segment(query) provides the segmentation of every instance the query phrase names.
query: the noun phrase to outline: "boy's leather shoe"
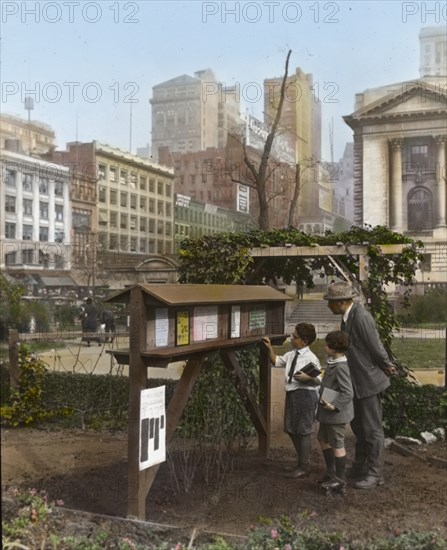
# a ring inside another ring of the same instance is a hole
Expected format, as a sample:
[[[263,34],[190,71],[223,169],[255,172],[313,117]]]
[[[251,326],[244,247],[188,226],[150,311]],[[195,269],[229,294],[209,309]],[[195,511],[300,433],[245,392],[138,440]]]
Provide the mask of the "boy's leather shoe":
[[[307,468],[299,467],[286,474],[285,473],[286,477],[293,478],[302,478],[307,477],[310,473],[310,468]]]
[[[353,487],[359,489],[370,489],[384,484],[384,481],[382,477],[380,477],[368,475],[364,479],[356,481],[353,483]]]

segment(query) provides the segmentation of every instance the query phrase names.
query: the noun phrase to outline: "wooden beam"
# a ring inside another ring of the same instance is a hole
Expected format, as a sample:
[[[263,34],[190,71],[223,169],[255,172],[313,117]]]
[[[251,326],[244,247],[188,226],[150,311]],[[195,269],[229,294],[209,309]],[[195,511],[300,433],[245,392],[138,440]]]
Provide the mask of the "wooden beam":
[[[318,245],[314,246],[300,246],[292,245],[288,246],[258,247],[250,249],[250,255],[254,257],[314,257],[332,255],[330,256],[344,255],[367,255],[369,245],[350,245],[345,243],[338,245],[322,246]],[[375,245],[380,247],[382,254],[400,254],[405,246],[404,244],[386,244],[384,245]]]
[[[240,367],[234,351],[222,350],[220,353],[224,365],[232,375],[235,387],[241,398],[244,405],[248,412],[258,434],[259,446],[260,453],[267,454],[269,446],[269,438],[268,423],[263,413],[263,411],[250,391],[247,380],[245,375]]]

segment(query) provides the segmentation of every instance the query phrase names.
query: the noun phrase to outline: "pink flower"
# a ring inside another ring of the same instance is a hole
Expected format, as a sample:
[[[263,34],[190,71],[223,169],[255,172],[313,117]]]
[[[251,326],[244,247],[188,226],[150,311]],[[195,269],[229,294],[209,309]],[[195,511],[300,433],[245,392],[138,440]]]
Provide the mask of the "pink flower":
[[[57,501],[56,499],[56,505],[58,506],[62,506],[64,505],[64,501],[62,499],[58,499]]]
[[[278,538],[279,534],[278,536],[278,531],[275,529],[271,529],[270,534],[271,532],[271,537],[274,539]]]
[[[284,550],[292,550],[292,546],[291,545],[287,543],[286,545],[285,543]]]
[[[182,550],[182,545],[181,543],[177,543],[175,547],[175,550]]]
[[[315,511],[311,512],[309,517],[313,519],[317,517],[318,515],[319,514]]]

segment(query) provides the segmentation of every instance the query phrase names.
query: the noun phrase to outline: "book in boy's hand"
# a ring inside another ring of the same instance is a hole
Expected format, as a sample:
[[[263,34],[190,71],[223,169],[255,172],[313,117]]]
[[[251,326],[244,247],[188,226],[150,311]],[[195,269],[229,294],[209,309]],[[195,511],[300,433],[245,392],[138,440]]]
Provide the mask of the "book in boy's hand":
[[[320,369],[313,363],[311,362],[302,367],[298,372],[302,372],[314,378],[320,375],[321,373]]]

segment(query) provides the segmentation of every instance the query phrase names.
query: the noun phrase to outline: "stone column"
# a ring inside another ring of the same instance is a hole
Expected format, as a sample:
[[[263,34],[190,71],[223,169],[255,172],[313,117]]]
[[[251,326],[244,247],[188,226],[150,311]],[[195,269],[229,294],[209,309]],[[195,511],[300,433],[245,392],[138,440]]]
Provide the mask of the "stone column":
[[[436,144],[436,185],[435,200],[436,208],[435,227],[446,227],[446,149],[447,135],[439,135],[433,137]]]
[[[403,230],[402,222],[403,216],[403,203],[402,180],[402,147],[403,139],[390,139],[391,151],[391,177],[389,193],[390,195],[390,203],[389,210],[391,219],[390,224],[392,231],[401,233]]]

